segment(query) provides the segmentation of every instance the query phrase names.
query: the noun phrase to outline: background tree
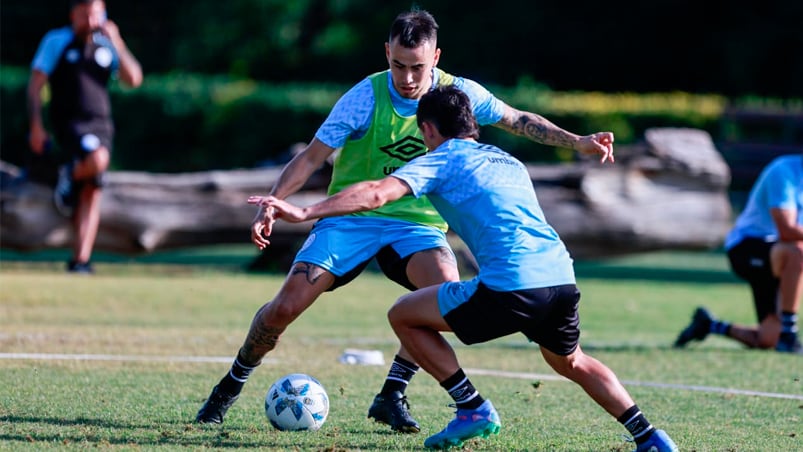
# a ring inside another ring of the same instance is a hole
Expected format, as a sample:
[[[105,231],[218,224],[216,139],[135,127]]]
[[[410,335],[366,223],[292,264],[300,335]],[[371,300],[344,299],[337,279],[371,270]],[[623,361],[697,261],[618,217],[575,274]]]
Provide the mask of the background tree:
[[[685,91],[695,93],[717,93],[731,96],[754,95],[803,98],[803,26],[803,2],[788,0],[767,0],[760,2],[702,2],[698,0],[672,0],[599,2],[590,0],[563,2],[541,0],[498,2],[471,0],[416,1],[419,7],[430,10],[442,25],[443,68],[484,81],[509,85],[526,76],[557,90],[584,90],[646,92]],[[224,2],[208,0],[138,1],[107,0],[109,13],[120,25],[148,73],[183,71],[226,74],[270,81],[319,81],[351,83],[384,65],[382,44],[393,16],[414,5],[411,1],[335,0],[231,0]],[[28,65],[44,31],[66,23],[67,0],[3,0],[0,18],[0,64]]]

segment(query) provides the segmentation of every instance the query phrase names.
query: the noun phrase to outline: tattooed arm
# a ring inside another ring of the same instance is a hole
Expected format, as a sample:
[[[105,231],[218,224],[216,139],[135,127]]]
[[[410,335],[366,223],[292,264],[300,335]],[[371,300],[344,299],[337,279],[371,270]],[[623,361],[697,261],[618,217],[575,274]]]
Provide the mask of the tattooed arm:
[[[587,155],[601,155],[601,162],[614,161],[613,150],[614,135],[610,132],[598,132],[590,135],[582,136],[566,131],[538,114],[518,110],[507,105],[504,114],[500,121],[494,125],[513,134],[525,137],[536,142],[548,145],[566,147]]]

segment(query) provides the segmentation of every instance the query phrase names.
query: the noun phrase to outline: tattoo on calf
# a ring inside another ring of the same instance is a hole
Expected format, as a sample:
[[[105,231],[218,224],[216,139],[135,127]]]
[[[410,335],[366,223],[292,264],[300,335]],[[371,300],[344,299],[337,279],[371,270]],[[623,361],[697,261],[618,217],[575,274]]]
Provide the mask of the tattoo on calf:
[[[255,325],[250,331],[243,346],[240,351],[240,354],[247,363],[258,364],[264,355],[275,348],[279,340],[279,338],[283,330],[281,328],[259,325]]]

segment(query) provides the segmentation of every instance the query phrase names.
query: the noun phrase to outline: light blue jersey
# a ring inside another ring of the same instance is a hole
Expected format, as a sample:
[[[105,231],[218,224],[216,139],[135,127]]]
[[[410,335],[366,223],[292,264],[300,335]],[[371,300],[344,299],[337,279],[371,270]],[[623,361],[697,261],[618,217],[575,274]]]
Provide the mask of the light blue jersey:
[[[416,158],[391,175],[408,184],[416,198],[426,195],[450,226],[464,241],[477,259],[479,270],[478,279],[492,290],[507,291],[546,287],[575,283],[572,259],[557,233],[546,221],[525,166],[509,154],[494,146],[481,144],[471,140],[451,139],[427,154]]]
[[[349,140],[356,140],[364,136],[371,123],[375,102],[374,95],[370,79],[366,78],[354,86],[341,97],[315,135],[318,140],[333,148],[341,148]],[[505,104],[481,85],[471,80],[455,76],[454,86],[464,92],[470,99],[474,115],[480,125],[487,125],[499,122],[503,116]],[[408,99],[399,95],[392,83],[392,78],[388,75],[388,88],[393,106],[398,113],[403,116],[415,116],[418,104],[418,99]],[[436,78],[433,83],[433,87],[439,86]],[[435,78],[438,71],[433,71]]]
[[[803,155],[787,155],[778,157],[771,162],[762,172],[751,190],[746,206],[737,219],[733,228],[727,236],[724,245],[725,249],[730,249],[747,237],[761,239],[767,242],[774,242],[778,240],[778,232],[769,210],[775,208],[793,210],[797,211],[797,224],[803,224]]]
[[[60,28],[51,30],[43,37],[31,63],[31,69],[38,70],[48,75],[52,74],[56,67],[65,50],[75,40],[75,34],[70,26],[65,26]],[[110,67],[113,74],[119,69],[119,57],[115,48],[109,38],[100,33],[93,33],[93,41],[99,46],[106,48],[110,51]],[[77,60],[77,56],[73,59]]]

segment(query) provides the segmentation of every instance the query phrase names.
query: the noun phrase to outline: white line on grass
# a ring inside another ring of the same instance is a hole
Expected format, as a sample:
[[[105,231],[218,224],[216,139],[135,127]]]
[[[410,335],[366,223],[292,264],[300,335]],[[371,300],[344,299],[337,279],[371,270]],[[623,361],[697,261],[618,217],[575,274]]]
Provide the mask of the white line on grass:
[[[621,380],[622,384],[628,386],[640,386],[706,392],[753,396],[784,399],[803,400],[803,395],[765,392],[717,387],[694,385],[688,385],[637,381],[629,380]],[[482,369],[464,369],[467,374],[496,376],[521,379],[543,380],[554,381],[564,381],[569,382],[570,380],[558,375],[527,373],[510,372]]]
[[[136,355],[82,354],[51,354],[29,353],[0,353],[0,359],[43,360],[60,360],[83,361],[115,361],[138,362],[184,362],[207,363],[232,363],[233,357],[208,357],[174,356]],[[262,363],[274,363],[278,361],[265,358]]]
[[[19,360],[61,360],[84,361],[125,361],[148,362],[179,362],[202,363],[232,363],[232,357],[157,356],[147,355],[119,355],[97,354],[51,354],[29,353],[0,353],[0,359]],[[649,382],[622,380],[623,384],[627,386],[639,386],[716,393],[730,394],[782,399],[803,400],[803,395],[766,392],[696,385],[689,385]],[[500,371],[496,370],[465,368],[466,373],[476,375],[483,375],[532,380],[563,381],[570,381],[560,375]],[[278,362],[275,360],[264,359],[263,363]]]

